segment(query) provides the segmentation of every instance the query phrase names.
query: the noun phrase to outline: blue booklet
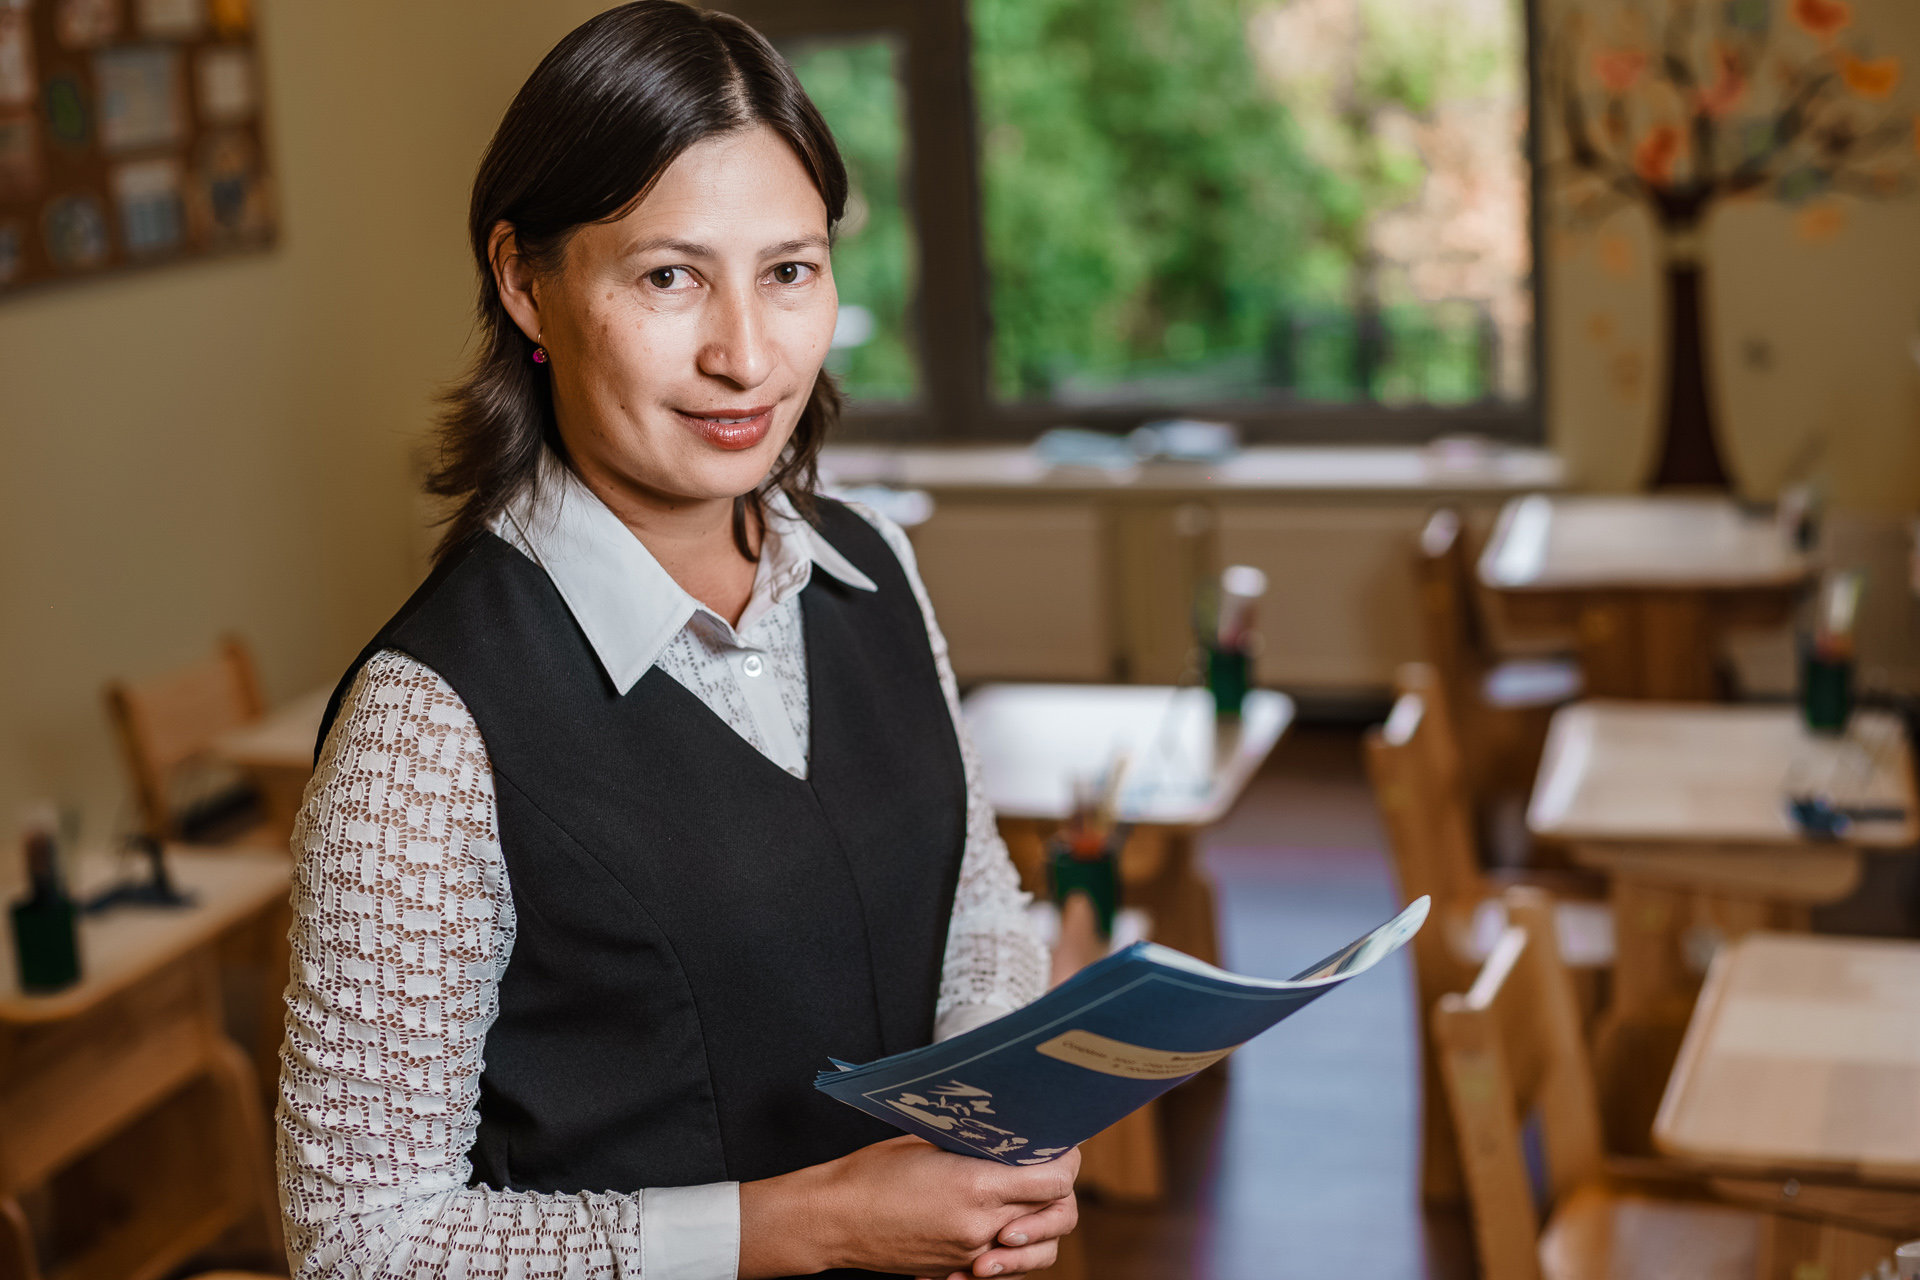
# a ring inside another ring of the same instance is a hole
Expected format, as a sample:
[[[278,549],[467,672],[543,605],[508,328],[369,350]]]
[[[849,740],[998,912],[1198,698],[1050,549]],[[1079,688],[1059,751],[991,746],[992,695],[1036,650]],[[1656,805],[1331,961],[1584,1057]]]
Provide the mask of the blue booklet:
[[[815,1080],[821,1091],[950,1151],[1012,1164],[1039,1164],[1055,1158],[1231,1053],[1234,1049],[1401,947],[1424,923],[1430,901],[1423,896],[1386,923],[1290,980],[1259,979],[1231,973],[1155,943],[1139,942],[1086,968],[1025,1008],[949,1040],[857,1066],[835,1062]]]

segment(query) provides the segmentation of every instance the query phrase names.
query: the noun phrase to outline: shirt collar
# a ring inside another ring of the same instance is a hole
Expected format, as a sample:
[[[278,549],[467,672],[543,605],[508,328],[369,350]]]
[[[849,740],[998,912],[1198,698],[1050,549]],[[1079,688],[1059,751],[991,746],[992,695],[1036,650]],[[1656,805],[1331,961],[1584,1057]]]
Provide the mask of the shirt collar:
[[[677,584],[626,525],[568,468],[550,456],[543,463],[538,482],[524,490],[490,521],[489,529],[545,569],[619,693],[624,695],[657,661],[660,654],[696,613],[706,614],[719,628],[732,629]],[[873,592],[877,586],[796,514],[785,495],[776,492],[767,500],[768,523],[751,600],[741,618],[742,630],[806,585],[815,565],[849,586]]]

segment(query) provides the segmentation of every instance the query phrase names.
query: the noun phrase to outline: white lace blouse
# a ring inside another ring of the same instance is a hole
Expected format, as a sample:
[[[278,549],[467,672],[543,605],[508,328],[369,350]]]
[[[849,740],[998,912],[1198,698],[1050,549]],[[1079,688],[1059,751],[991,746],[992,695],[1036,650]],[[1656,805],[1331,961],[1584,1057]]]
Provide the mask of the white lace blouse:
[[[328,737],[296,827],[292,977],[277,1122],[279,1177],[289,1255],[296,1278],[526,1280],[644,1275],[649,1280],[734,1280],[739,1248],[738,1184],[547,1194],[468,1186],[485,1040],[514,941],[515,916],[499,842],[488,752],[469,711],[443,679],[411,658],[388,650],[369,660],[353,684]],[[805,777],[809,710],[799,593],[817,568],[867,590],[874,584],[782,507],[768,532],[751,599],[736,628],[691,599],[593,495],[562,471],[496,523],[494,530],[546,568],[622,692],[657,664],[772,760]],[[945,1038],[1025,1004],[1044,989],[1047,957],[1025,918],[1026,901],[979,786],[977,761],[960,731],[968,797],[965,847],[937,1002],[936,1035]],[[925,616],[949,710],[961,731],[955,679],[904,533],[859,507],[899,557]]]

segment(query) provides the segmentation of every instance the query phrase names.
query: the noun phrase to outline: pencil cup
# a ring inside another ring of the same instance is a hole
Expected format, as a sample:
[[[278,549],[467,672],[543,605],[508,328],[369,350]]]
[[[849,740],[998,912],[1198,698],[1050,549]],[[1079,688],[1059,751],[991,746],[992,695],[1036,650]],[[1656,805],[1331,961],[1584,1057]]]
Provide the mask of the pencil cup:
[[[1048,883],[1052,899],[1062,910],[1073,893],[1084,893],[1092,904],[1100,936],[1107,939],[1112,936],[1113,922],[1120,905],[1120,891],[1117,848],[1105,847],[1091,854],[1076,853],[1064,840],[1054,839],[1047,846]]]
[[[1205,651],[1205,661],[1207,685],[1214,700],[1217,717],[1237,718],[1241,713],[1250,684],[1250,655],[1246,649],[1226,649],[1209,645]]]
[[[1809,731],[1824,734],[1840,734],[1846,730],[1853,708],[1853,659],[1823,655],[1811,642],[1803,641],[1800,648],[1800,689],[1803,714]]]

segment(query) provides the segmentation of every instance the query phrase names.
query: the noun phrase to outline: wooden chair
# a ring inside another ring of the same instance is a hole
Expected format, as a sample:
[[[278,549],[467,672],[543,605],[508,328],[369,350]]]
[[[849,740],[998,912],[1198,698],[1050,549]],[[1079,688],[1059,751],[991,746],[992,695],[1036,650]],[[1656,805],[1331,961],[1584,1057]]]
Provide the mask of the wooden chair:
[[[1465,1194],[1451,1122],[1444,1106],[1430,1017],[1435,1002],[1444,994],[1464,990],[1500,938],[1507,922],[1499,882],[1482,871],[1475,850],[1470,813],[1460,775],[1460,752],[1447,720],[1448,707],[1435,672],[1421,664],[1409,664],[1400,674],[1402,692],[1386,722],[1366,735],[1367,762],[1403,898],[1432,897],[1430,922],[1411,942],[1420,1012],[1424,1096],[1422,1186],[1424,1199],[1435,1204],[1457,1203]],[[1613,960],[1613,919],[1605,902],[1570,896],[1587,885],[1564,877],[1558,886],[1567,894],[1554,908],[1561,951],[1581,974],[1584,1007],[1599,1008],[1601,979]]]
[[[212,747],[222,734],[259,719],[265,710],[252,658],[243,641],[229,635],[211,657],[142,683],[111,682],[104,696],[131,775],[145,834],[156,840],[191,840],[197,843],[261,843],[266,834],[245,806],[250,793],[244,781],[213,770]],[[197,782],[199,795],[187,795],[187,788]]]
[[[1605,1171],[1596,1090],[1571,979],[1553,942],[1555,929],[1552,899],[1539,889],[1514,889],[1506,897],[1508,924],[1469,991],[1442,997],[1433,1017],[1451,1112],[1458,1132],[1483,1280],[1759,1280],[1766,1218],[1751,1211],[1675,1196],[1679,1183],[1653,1188],[1609,1179]],[[1523,1133],[1536,1119],[1544,1155],[1545,1223],[1543,1231]]]
[[[1449,507],[1432,513],[1418,538],[1415,567],[1425,660],[1437,670],[1455,711],[1463,752],[1463,773],[1477,820],[1489,821],[1500,799],[1527,792],[1537,770],[1552,710],[1580,695],[1582,682],[1579,664],[1566,657],[1501,658],[1490,644],[1476,604],[1473,569],[1461,516]]]

